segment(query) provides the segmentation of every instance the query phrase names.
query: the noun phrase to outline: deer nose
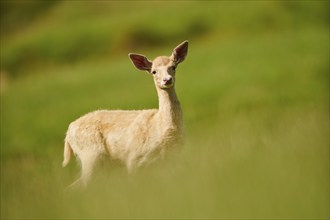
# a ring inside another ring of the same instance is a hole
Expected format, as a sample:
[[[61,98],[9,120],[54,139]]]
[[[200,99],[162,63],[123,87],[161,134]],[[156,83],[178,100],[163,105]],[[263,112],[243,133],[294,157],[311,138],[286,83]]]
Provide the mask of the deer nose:
[[[173,83],[173,79],[172,76],[168,76],[168,77],[163,78],[163,81],[165,85],[169,85]]]

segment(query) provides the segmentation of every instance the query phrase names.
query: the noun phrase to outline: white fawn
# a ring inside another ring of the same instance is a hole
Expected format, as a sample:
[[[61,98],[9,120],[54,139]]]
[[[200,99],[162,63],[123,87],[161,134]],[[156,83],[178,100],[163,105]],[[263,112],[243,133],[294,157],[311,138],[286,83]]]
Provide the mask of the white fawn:
[[[81,177],[69,186],[70,188],[76,186],[86,186],[92,174],[94,166],[100,157],[104,155],[108,156],[115,160],[119,160],[125,164],[129,173],[142,165],[148,164],[159,158],[162,158],[167,150],[183,142],[183,123],[181,107],[174,88],[175,82],[175,74],[177,65],[185,59],[188,49],[188,41],[184,41],[173,50],[171,56],[160,56],[151,61],[142,55],[130,53],[129,57],[137,69],[146,71],[153,77],[159,100],[159,109],[139,110],[98,110],[87,114],[79,118],[70,124],[65,139],[63,168],[68,164],[73,153],[78,157],[81,163]]]

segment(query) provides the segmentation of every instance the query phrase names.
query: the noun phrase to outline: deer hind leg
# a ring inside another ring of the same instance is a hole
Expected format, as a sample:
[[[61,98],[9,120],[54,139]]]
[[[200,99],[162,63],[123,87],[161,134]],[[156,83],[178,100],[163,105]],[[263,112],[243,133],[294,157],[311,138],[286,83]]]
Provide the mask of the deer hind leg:
[[[93,173],[93,170],[98,159],[99,155],[99,154],[93,152],[89,152],[82,155],[79,156],[79,157],[81,164],[81,176],[75,181],[67,187],[67,190],[82,188],[86,188],[87,185],[90,180]]]

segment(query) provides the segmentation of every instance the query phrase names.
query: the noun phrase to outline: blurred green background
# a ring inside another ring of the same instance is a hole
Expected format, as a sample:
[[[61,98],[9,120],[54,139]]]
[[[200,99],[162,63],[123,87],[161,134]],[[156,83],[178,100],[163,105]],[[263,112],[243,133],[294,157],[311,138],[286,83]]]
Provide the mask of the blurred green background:
[[[26,218],[208,218],[329,218],[329,1],[323,1],[85,1],[1,1],[1,219]],[[67,168],[62,169],[63,140],[69,123],[87,112],[98,109],[141,109],[158,107],[157,96],[150,76],[135,69],[127,57],[128,52],[142,53],[151,59],[159,55],[170,55],[173,48],[184,40],[190,41],[188,58],[178,67],[176,89],[183,108],[187,139],[185,147],[165,160],[143,169],[133,176],[127,175],[125,168],[108,162],[101,164],[89,188],[83,192],[67,193],[62,190],[79,176],[79,166],[73,159]]]

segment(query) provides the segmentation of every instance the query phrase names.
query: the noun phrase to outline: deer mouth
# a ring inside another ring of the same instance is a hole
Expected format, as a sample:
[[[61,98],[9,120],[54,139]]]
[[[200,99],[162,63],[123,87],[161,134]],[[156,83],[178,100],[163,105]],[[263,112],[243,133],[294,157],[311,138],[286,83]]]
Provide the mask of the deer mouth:
[[[174,83],[172,82],[165,82],[167,83],[162,83],[161,88],[164,89],[170,88],[174,86]]]
[[[168,78],[170,79],[164,79],[161,84],[161,87],[164,88],[168,88],[173,87],[174,83],[174,82],[173,78]]]

